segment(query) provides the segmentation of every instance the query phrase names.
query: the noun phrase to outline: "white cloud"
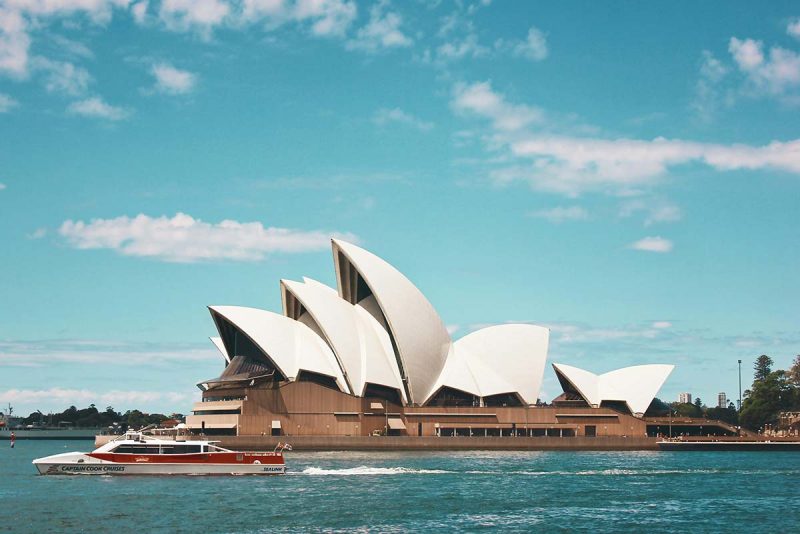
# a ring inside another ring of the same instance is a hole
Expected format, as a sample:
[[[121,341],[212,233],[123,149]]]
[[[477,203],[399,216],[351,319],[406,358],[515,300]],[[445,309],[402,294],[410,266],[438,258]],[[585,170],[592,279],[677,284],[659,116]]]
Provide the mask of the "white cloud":
[[[139,343],[84,339],[61,339],[59,340],[15,341],[0,341],[0,366],[16,366],[33,367],[50,366],[61,363],[70,365],[85,364],[90,365],[101,364],[105,366],[133,366],[172,363],[180,364],[189,362],[194,363],[218,361],[219,353],[208,344],[171,343],[165,344]]]
[[[508,104],[502,96],[492,90],[491,81],[470,84],[456,84],[454,91],[454,97],[451,104],[456,111],[462,113],[474,114],[491,120],[494,128],[504,131],[510,131],[519,130],[530,124],[542,120],[542,114],[540,110],[529,106]]]
[[[788,90],[800,86],[800,55],[795,52],[778,47],[772,47],[769,51],[768,57],[764,54],[762,42],[751,39],[740,40],[732,36],[729,43],[729,50],[740,71],[745,74],[754,91],[774,95],[784,94]]]
[[[196,75],[188,71],[178,69],[167,63],[161,63],[152,65],[152,73],[156,80],[156,88],[159,92],[176,95],[188,93],[192,91],[196,83],[197,77]]]
[[[412,45],[413,40],[401,31],[402,17],[397,13],[386,10],[387,3],[378,3],[371,8],[369,21],[366,25],[358,30],[355,39],[347,42],[347,48],[361,50],[368,52],[375,52],[383,48],[407,47]]]
[[[147,18],[147,12],[149,5],[148,0],[144,0],[139,2],[138,2],[131,5],[130,9],[135,22],[140,25],[144,24]]]
[[[730,70],[709,51],[704,51],[700,68],[700,74],[698,80],[695,85],[695,97],[692,103],[692,107],[697,113],[700,119],[707,122],[711,120],[720,105],[721,95],[719,86]]]
[[[50,34],[48,37],[59,51],[63,52],[68,55],[78,58],[82,58],[86,59],[94,57],[94,54],[88,46],[81,42],[56,34]]]
[[[67,109],[69,113],[88,117],[104,119],[114,121],[125,119],[130,116],[130,111],[124,108],[113,106],[106,103],[99,97],[92,97],[87,99],[75,102],[69,105]]]
[[[470,33],[463,38],[444,43],[436,48],[436,59],[440,62],[444,62],[458,60],[468,57],[474,58],[485,57],[491,53],[491,49],[480,44],[476,34]]]
[[[214,27],[221,25],[230,12],[230,5],[222,0],[162,0],[159,12],[159,17],[164,23],[168,29],[180,31],[196,30],[205,37],[209,37]]]
[[[502,152],[504,157],[499,158],[503,165],[490,171],[491,176],[499,185],[520,180],[528,183],[535,189],[573,196],[592,191],[623,195],[640,194],[643,188],[652,187],[673,167],[693,163],[702,163],[718,171],[771,169],[800,174],[800,139],[785,142],[775,141],[763,146],[713,144],[658,137],[651,140],[580,137],[529,131],[526,126],[543,122],[544,113],[536,108],[508,103],[503,95],[493,91],[489,81],[470,85],[456,84],[451,105],[455,111],[471,113],[491,121],[493,133],[484,137],[490,150]]]
[[[313,20],[311,28],[312,33],[318,36],[342,36],[355,19],[357,15],[357,7],[355,2],[346,0],[297,0],[292,17],[297,21]]]
[[[182,213],[177,213],[172,219],[165,216],[154,218],[141,214],[132,218],[125,216],[109,219],[94,219],[89,222],[66,220],[57,231],[71,246],[80,249],[110,249],[127,256],[149,257],[168,262],[188,262],[222,260],[247,261],[258,261],[273,253],[297,253],[324,250],[330,247],[330,237],[339,237],[351,241],[358,241],[354,234],[317,231],[307,231],[263,226],[260,222],[240,222],[228,219],[214,225]]]
[[[651,324],[652,328],[659,329],[667,329],[672,327],[673,326],[671,322],[667,321],[656,321]]]
[[[0,92],[0,113],[6,113],[10,111],[10,110],[18,105],[18,102],[10,96],[6,94]]]
[[[0,184],[0,191],[4,190],[8,187],[5,184],[1,183]]]
[[[10,7],[36,17],[60,15],[69,15],[80,12],[84,13],[90,17],[95,24],[104,24],[110,21],[113,8],[126,8],[131,0],[5,0],[5,4]]]
[[[18,78],[25,78],[28,74],[28,54],[31,43],[29,32],[30,27],[39,27],[47,23],[47,17],[66,16],[78,13],[85,13],[94,24],[106,24],[111,20],[113,8],[126,8],[130,0],[4,0],[0,6],[0,72]]]
[[[529,214],[531,217],[542,218],[554,223],[561,223],[567,221],[571,221],[584,220],[588,218],[588,212],[583,208],[579,206],[571,206],[567,207],[557,206],[557,207],[535,211]]]
[[[398,108],[381,108],[373,115],[373,122],[382,126],[391,123],[397,123],[411,126],[422,131],[427,131],[433,128],[433,123],[423,120]]]
[[[548,55],[548,49],[545,35],[537,28],[532,26],[528,32],[527,38],[513,46],[513,55],[524,57],[534,61],[543,61]]]
[[[795,38],[800,39],[800,18],[796,18],[790,22],[787,26],[787,34]]]
[[[785,142],[774,141],[765,146],[724,145],[658,138],[652,140],[580,138],[561,136],[532,136],[510,144],[511,152],[516,156],[532,159],[533,165],[520,178],[527,179],[535,188],[572,195],[587,191],[602,191],[619,193],[654,184],[670,167],[695,162],[702,162],[717,170],[732,170],[772,168],[800,174],[800,140]]]
[[[669,222],[675,222],[681,220],[683,214],[679,206],[663,201],[648,201],[640,199],[624,202],[621,206],[619,212],[619,217],[629,217],[638,213],[642,213],[646,214],[644,222],[645,226],[649,226],[656,223]]]
[[[247,24],[264,20],[268,28],[278,27],[288,22],[305,23],[311,23],[310,31],[313,35],[324,37],[342,37],[357,17],[357,6],[355,2],[350,0],[297,0],[293,2],[281,0],[244,0],[240,16],[241,20]]]
[[[19,11],[5,5],[0,5],[0,73],[9,75],[16,78],[24,78],[28,72],[28,53],[30,45],[30,38],[27,32],[27,22]]]
[[[44,238],[47,234],[47,229],[42,227],[37,229],[33,232],[31,233],[26,236],[30,239],[40,239]]]
[[[631,244],[629,248],[636,250],[643,251],[661,253],[667,253],[673,250],[673,242],[658,236],[653,237],[646,237]]]
[[[275,17],[285,16],[286,8],[286,4],[285,0],[244,0],[243,5],[243,17],[247,20],[253,20],[264,16]]]
[[[69,62],[54,61],[41,57],[35,57],[32,61],[32,65],[35,70],[43,72],[45,77],[45,87],[48,92],[62,93],[73,96],[84,94],[88,88],[91,81],[91,77],[88,71]]]

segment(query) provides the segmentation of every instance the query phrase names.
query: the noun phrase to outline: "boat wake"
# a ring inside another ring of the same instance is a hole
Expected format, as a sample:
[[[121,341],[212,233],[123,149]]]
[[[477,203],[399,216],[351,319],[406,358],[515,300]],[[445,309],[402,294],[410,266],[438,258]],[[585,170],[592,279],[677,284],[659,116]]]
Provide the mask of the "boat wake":
[[[378,467],[358,466],[360,467],[336,469],[325,469],[317,467],[309,467],[303,470],[300,474],[318,476],[330,475],[347,476],[370,475],[392,475],[415,474],[439,474],[452,473],[450,471],[435,469],[415,469],[403,467]]]

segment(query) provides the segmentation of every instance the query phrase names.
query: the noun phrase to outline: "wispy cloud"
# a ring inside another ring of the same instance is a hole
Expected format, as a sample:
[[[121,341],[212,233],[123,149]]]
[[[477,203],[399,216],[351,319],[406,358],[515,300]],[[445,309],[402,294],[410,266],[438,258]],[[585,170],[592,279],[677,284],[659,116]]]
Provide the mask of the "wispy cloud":
[[[43,73],[45,87],[48,92],[59,93],[74,96],[82,95],[86,92],[91,81],[91,77],[88,71],[84,68],[75,65],[69,62],[51,60],[41,57],[35,57],[32,61],[33,68]]]
[[[530,217],[545,219],[553,223],[561,223],[567,221],[571,221],[584,220],[588,218],[588,213],[583,207],[577,206],[570,206],[566,207],[558,206],[549,209],[545,209],[534,211],[529,213]]]
[[[126,256],[146,257],[169,262],[189,262],[223,260],[240,261],[259,261],[273,253],[300,253],[329,249],[331,237],[338,237],[350,241],[358,241],[357,237],[349,233],[318,231],[307,231],[263,226],[261,222],[240,222],[233,220],[224,220],[219,223],[208,223],[183,213],[178,213],[173,217],[152,217],[142,214],[132,218],[123,216],[112,219],[93,219],[89,222],[68,220],[61,225],[58,232],[70,246],[79,249],[110,249]]]
[[[0,341],[0,366],[33,367],[44,367],[61,363],[72,364],[101,364],[105,366],[138,366],[142,365],[195,362],[216,362],[219,356],[214,347],[206,343],[153,343],[97,340],[91,339],[53,339],[55,340],[13,341]]]
[[[787,34],[797,39],[800,39],[800,18],[795,18],[788,23],[787,28]]]
[[[26,235],[29,239],[33,239],[35,240],[44,238],[47,234],[47,229],[43,227],[35,230],[31,233]]]
[[[413,43],[412,39],[401,30],[402,18],[397,12],[389,11],[386,3],[380,2],[372,7],[370,11],[370,18],[366,25],[358,30],[354,39],[347,42],[347,48],[373,53],[383,49],[410,47]]]
[[[659,236],[655,236],[653,237],[645,237],[629,245],[629,248],[634,250],[659,253],[667,253],[672,251],[673,247],[673,242]]]
[[[506,101],[503,96],[493,90],[490,81],[468,84],[456,84],[451,105],[456,112],[468,115],[472,114],[490,120],[494,128],[501,131],[516,131],[541,120],[543,116],[542,112],[537,108],[525,105],[513,104]]]
[[[125,108],[114,106],[107,103],[100,97],[90,97],[90,98],[72,103],[68,106],[67,111],[73,114],[93,118],[98,118],[113,121],[123,120],[129,117],[131,112]]]
[[[8,187],[5,184],[1,183],[0,184],[0,191],[4,190]]]
[[[788,90],[800,87],[800,54],[790,50],[779,47],[773,47],[765,54],[763,42],[752,39],[740,39],[732,37],[729,43],[729,50],[740,71],[746,76],[752,92],[773,95],[784,95]]]
[[[541,61],[547,58],[549,52],[545,35],[542,31],[535,27],[531,27],[528,32],[526,39],[516,42],[510,43],[510,48],[513,55],[526,58],[535,61]]]
[[[708,122],[712,119],[723,102],[723,93],[720,84],[729,72],[729,69],[717,58],[710,51],[704,51],[702,57],[699,72],[699,77],[695,85],[695,94],[694,99],[691,105],[699,118],[704,122]]]
[[[0,93],[0,113],[6,113],[15,107],[18,106],[18,102],[10,96],[4,93]]]
[[[31,39],[27,31],[28,23],[19,10],[0,4],[0,73],[17,78],[25,78],[28,74],[28,65],[29,51]]]
[[[78,13],[84,14],[93,25],[105,25],[111,20],[113,9],[126,7],[127,3],[113,0],[25,1],[21,0],[0,3],[0,72],[18,78],[26,78],[29,72],[29,51],[32,41],[30,35],[31,30],[40,28],[52,18],[68,16]]]
[[[197,80],[197,76],[189,71],[178,69],[167,63],[157,63],[152,66],[152,73],[155,78],[155,89],[160,92],[174,95],[190,93],[194,88]]]
[[[318,37],[343,37],[357,17],[357,4],[351,0],[301,0],[294,2],[284,2],[272,0],[246,0],[243,5],[241,12],[236,17],[239,22],[252,23],[265,22],[268,27],[277,27],[289,22],[308,25],[311,34]]]
[[[675,222],[681,220],[683,214],[680,207],[669,202],[646,199],[636,199],[622,203],[619,212],[619,216],[624,218],[632,216],[639,213],[645,214],[644,223],[645,226],[650,226],[657,223]]]
[[[422,131],[430,131],[434,126],[432,122],[426,121],[419,118],[398,108],[380,108],[373,116],[373,123],[383,126],[391,123],[395,123],[410,126]]]
[[[488,150],[505,155],[505,165],[497,165],[490,173],[496,183],[505,184],[516,181],[527,182],[535,189],[573,196],[588,192],[602,192],[619,195],[641,194],[642,189],[654,186],[665,176],[670,168],[691,163],[701,163],[719,171],[771,169],[800,174],[800,140],[776,141],[760,146],[737,144],[729,145],[706,143],[659,137],[649,140],[623,138],[607,139],[596,137],[550,134],[545,127],[533,132],[528,127],[543,120],[544,114],[535,107],[509,103],[503,95],[493,90],[489,81],[470,84],[456,84],[451,104],[455,111],[467,115],[471,114],[490,121],[492,129],[485,137]]]
[[[143,0],[132,4],[130,8],[132,16],[135,22],[140,25],[145,24],[148,18],[149,0]]]
[[[162,0],[159,11],[159,18],[165,24],[167,28],[176,31],[196,30],[207,39],[215,27],[221,25],[231,11],[230,5],[222,0]]]

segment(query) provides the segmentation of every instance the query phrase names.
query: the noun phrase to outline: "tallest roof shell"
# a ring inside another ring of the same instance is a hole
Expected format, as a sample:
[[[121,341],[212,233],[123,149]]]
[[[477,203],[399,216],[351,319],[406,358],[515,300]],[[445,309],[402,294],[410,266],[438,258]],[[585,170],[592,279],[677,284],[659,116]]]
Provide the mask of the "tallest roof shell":
[[[394,267],[379,257],[353,244],[334,239],[332,243],[339,293],[341,297],[353,304],[367,301],[374,297],[391,338],[409,403],[420,404],[430,395],[443,368],[451,343],[451,339],[441,319],[431,304],[414,284]]]

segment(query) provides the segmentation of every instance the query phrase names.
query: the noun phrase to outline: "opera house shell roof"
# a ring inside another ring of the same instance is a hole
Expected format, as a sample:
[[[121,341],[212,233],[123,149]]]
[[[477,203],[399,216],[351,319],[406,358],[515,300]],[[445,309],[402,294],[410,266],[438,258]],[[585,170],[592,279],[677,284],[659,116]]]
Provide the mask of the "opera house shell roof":
[[[208,306],[220,336],[211,338],[225,359],[227,366],[220,377],[197,384],[204,390],[265,379],[281,382],[312,381],[357,397],[384,397],[405,406],[516,406],[537,404],[548,350],[549,329],[531,324],[506,324],[481,328],[453,342],[438,313],[417,287],[389,263],[354,244],[334,239],[332,244],[337,290],[312,279],[281,280],[282,313],[240,306]],[[643,414],[672,370],[672,365],[642,365],[620,369],[599,375],[568,365],[552,364],[566,397],[593,407],[612,406],[635,415]]]
[[[477,406],[496,398],[512,399],[519,404],[533,404],[537,401],[548,349],[549,329],[529,324],[510,324],[490,327],[475,331],[454,342],[433,306],[413,283],[387,262],[358,246],[334,239],[332,243],[337,289],[307,278],[302,281],[281,280],[282,314],[259,309],[234,306],[209,306],[220,337],[211,339],[226,359],[226,369],[220,377],[199,384],[205,390],[229,380],[253,380],[267,375],[282,381],[309,380],[320,382],[355,396],[366,396],[377,391],[390,392],[404,405],[421,406],[432,402],[437,395],[449,394],[471,397]]]
[[[590,406],[599,407],[606,403],[624,403],[632,414],[637,415],[644,414],[657,393],[672,371],[675,366],[662,364],[638,365],[614,370],[601,375],[597,375],[585,370],[567,365],[554,363],[553,367],[565,393],[574,393],[583,398]]]

